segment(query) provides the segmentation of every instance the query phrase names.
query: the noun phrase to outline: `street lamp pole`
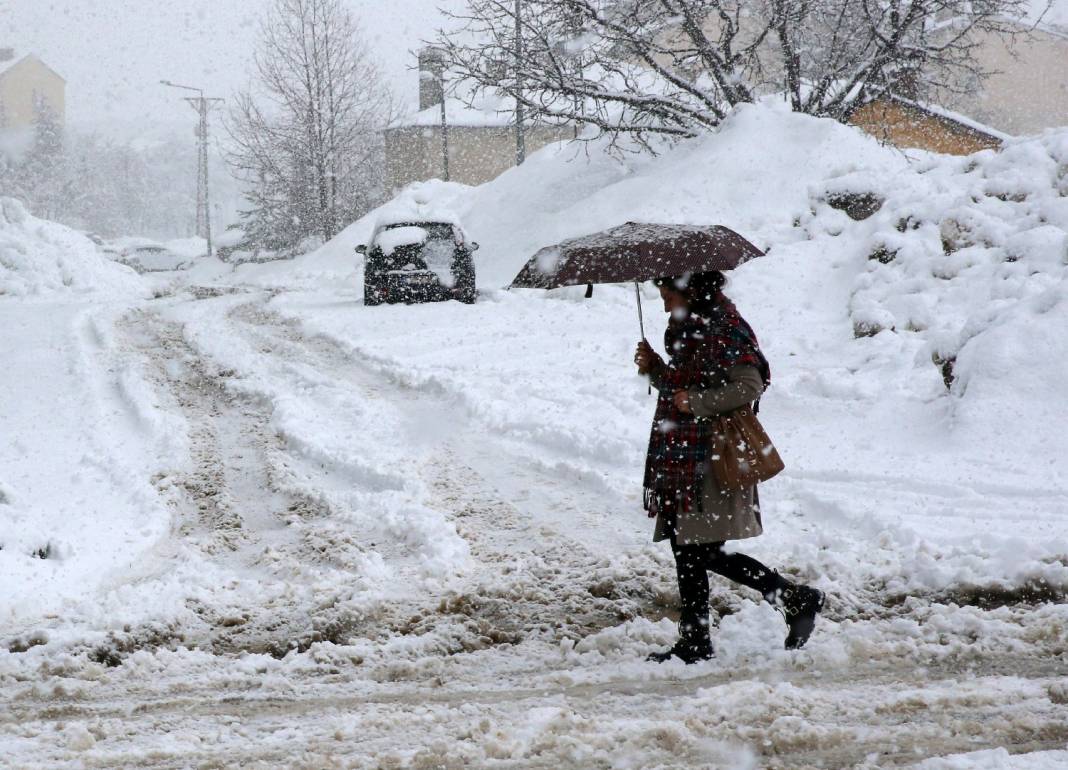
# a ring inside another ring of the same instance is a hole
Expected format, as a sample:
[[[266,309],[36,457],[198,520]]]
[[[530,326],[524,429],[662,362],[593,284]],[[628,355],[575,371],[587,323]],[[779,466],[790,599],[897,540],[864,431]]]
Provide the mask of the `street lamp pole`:
[[[441,124],[443,167],[443,181],[450,182],[449,167],[449,145],[448,128],[444,74],[444,67],[442,66],[438,71],[438,75],[441,92]]]
[[[522,0],[515,0],[515,8],[514,12],[515,24],[516,106],[515,112],[516,132],[516,165],[522,165],[525,160],[525,143],[524,126],[525,118],[524,109],[520,97],[523,88],[522,75],[522,57],[523,53],[522,32]]]
[[[202,89],[178,84],[162,79],[161,84],[170,87],[197,92],[199,96],[184,98],[198,113],[199,119],[196,135],[198,139],[197,184],[197,234],[206,238],[209,257],[213,256],[213,247],[210,211],[210,195],[208,153],[209,125],[208,120],[209,112],[213,105],[225,101],[220,98],[205,98]]]
[[[449,181],[450,177],[449,166],[449,128],[447,118],[445,80],[445,55],[442,49],[435,47],[428,47],[420,50],[418,63],[420,82],[420,109],[429,109],[433,104],[432,99],[440,97],[440,114],[442,169],[442,175],[443,181]],[[431,82],[438,88],[437,92],[425,90],[422,85]]]

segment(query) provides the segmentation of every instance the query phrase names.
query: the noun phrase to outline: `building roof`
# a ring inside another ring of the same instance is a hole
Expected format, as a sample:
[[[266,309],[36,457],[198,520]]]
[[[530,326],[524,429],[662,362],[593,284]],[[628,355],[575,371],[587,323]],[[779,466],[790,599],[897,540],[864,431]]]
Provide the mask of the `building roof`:
[[[6,72],[12,69],[17,65],[29,59],[35,60],[50,72],[65,83],[65,79],[36,55],[32,53],[21,56],[17,55],[8,61],[0,62],[0,77],[4,76]]]
[[[449,96],[446,100],[446,120],[450,126],[506,128],[512,121],[512,110],[505,111],[499,108],[493,110],[472,108],[460,99]],[[441,125],[441,107],[439,103],[405,118],[399,119],[390,124],[388,128],[423,127],[432,127]]]
[[[449,126],[503,129],[513,125],[515,105],[514,99],[506,97],[493,99],[485,98],[481,100],[478,107],[471,107],[463,100],[453,97],[447,97],[445,101],[446,107],[446,119]],[[415,127],[436,127],[441,125],[441,105],[439,103],[406,117],[399,119],[390,124],[387,129],[393,129]]]
[[[936,104],[907,99],[890,93],[888,98],[926,113],[940,120],[956,124],[969,131],[987,136],[1002,142],[1013,138],[1011,135],[975,120],[963,114],[952,111]]]
[[[865,104],[869,104],[875,101],[884,100],[895,102],[919,111],[940,122],[952,124],[965,131],[991,138],[999,142],[1003,142],[1012,139],[1011,135],[975,120],[961,113],[955,112],[936,104],[906,98],[887,91],[878,91],[873,99],[866,100]],[[863,104],[856,104],[851,113],[863,106]]]

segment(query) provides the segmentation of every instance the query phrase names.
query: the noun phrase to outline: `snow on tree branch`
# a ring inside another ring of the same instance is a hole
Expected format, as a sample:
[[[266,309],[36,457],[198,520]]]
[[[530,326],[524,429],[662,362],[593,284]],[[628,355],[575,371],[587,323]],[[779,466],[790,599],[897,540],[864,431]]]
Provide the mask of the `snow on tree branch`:
[[[782,94],[795,111],[840,119],[877,94],[892,90],[915,99],[934,89],[965,90],[986,75],[973,56],[981,34],[1012,35],[1025,0],[559,0],[469,0],[462,11],[443,10],[451,24],[438,38],[454,81],[467,84],[469,100],[488,89],[515,98],[534,121],[570,121],[596,129],[596,134],[693,136],[716,127],[731,108],[766,95]],[[517,7],[522,44],[516,46]]]
[[[233,146],[227,158],[235,174],[245,182],[249,210],[243,213],[247,239],[254,245],[275,248],[291,247],[310,235],[327,241],[337,233],[342,222],[349,221],[372,207],[383,182],[379,129],[392,117],[392,102],[356,21],[339,0],[275,0],[270,13],[261,24],[259,45],[255,56],[255,86],[234,98],[227,127]]]

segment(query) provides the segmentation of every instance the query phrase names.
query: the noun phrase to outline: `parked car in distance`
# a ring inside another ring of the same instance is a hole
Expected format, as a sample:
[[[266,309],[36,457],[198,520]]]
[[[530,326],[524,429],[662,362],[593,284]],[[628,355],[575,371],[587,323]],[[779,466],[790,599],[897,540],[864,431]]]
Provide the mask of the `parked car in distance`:
[[[105,255],[117,262],[128,266],[140,273],[175,271],[188,269],[193,263],[192,257],[177,252],[163,244],[144,238],[124,238],[104,244],[101,248]]]
[[[368,244],[356,247],[356,251],[365,256],[364,284],[364,304],[433,302],[455,299],[465,303],[474,303],[476,299],[475,269],[472,255],[479,245],[468,241],[463,230],[457,223],[435,219],[422,220],[409,219],[378,224]]]

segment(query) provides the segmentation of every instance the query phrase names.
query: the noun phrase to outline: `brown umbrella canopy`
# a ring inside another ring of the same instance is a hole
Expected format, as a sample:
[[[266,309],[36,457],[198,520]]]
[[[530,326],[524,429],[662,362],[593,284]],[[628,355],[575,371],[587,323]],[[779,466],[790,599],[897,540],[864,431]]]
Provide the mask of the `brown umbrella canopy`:
[[[763,253],[744,238],[726,227],[629,223],[608,230],[576,238],[539,250],[528,262],[512,283],[512,287],[548,289],[580,284],[639,282],[663,277],[717,270],[729,270]]]

